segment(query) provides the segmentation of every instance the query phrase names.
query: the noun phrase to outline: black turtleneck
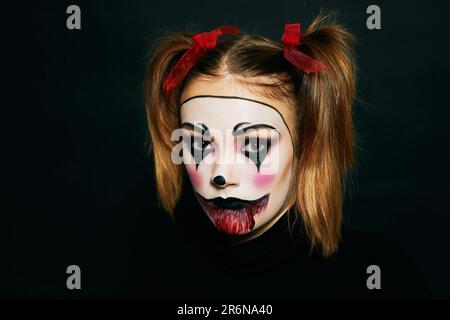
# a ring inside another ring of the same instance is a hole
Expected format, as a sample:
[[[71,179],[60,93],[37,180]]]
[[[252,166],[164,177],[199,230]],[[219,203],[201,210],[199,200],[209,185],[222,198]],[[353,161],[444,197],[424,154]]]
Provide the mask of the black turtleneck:
[[[236,244],[227,240],[225,236],[217,231],[195,201],[186,201],[182,199],[176,213],[175,223],[171,226],[172,232],[164,239],[160,239],[152,253],[151,266],[137,276],[144,292],[134,292],[139,296],[181,299],[191,298],[210,299],[319,299],[324,298],[385,299],[427,298],[429,294],[422,274],[413,260],[393,242],[381,236],[344,227],[339,248],[332,256],[326,258],[317,250],[310,250],[307,239],[299,224],[294,228],[291,236],[288,226],[288,215],[286,214],[269,229],[258,237],[243,243]],[[381,271],[381,289],[368,290],[366,282],[369,276],[367,268],[372,265],[378,265]]]
[[[203,299],[226,298],[294,299],[339,298],[428,298],[428,291],[422,274],[413,260],[402,250],[392,242],[379,235],[372,234],[347,227],[343,228],[341,243],[336,253],[326,258],[317,250],[310,250],[307,239],[298,223],[290,234],[288,226],[288,215],[286,214],[269,229],[258,237],[243,243],[238,244],[228,241],[224,235],[218,232],[196,203],[188,201],[178,208],[174,225],[174,236],[172,240],[161,239],[161,246],[165,247],[164,258],[158,261],[161,271],[159,296],[167,298],[199,298]],[[368,290],[366,282],[369,276],[366,269],[371,265],[378,265],[381,271],[381,289]]]

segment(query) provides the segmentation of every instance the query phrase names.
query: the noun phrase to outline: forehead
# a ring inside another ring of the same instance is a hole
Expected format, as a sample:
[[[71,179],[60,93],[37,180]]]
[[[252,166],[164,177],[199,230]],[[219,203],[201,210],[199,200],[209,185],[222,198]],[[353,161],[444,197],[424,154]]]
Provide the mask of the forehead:
[[[208,77],[198,76],[188,81],[181,93],[180,101],[182,102],[197,96],[219,96],[240,97],[264,103],[273,107],[281,114],[280,118],[282,118],[289,129],[294,129],[295,125],[294,101],[285,101],[267,96],[260,91],[262,87],[257,85],[252,85],[252,83],[271,84],[274,79],[265,77],[249,78],[227,73],[225,73],[221,76],[217,77]],[[241,114],[246,110],[250,111],[251,107],[247,103],[246,108],[240,108]],[[270,109],[262,104],[258,104],[260,111],[265,108]],[[222,117],[224,108],[216,110]],[[233,107],[228,102],[229,112]],[[218,106],[218,103],[210,106]],[[212,111],[210,109],[205,115]],[[187,114],[181,114],[182,117]],[[185,109],[184,106],[180,109]]]
[[[283,129],[287,130],[284,120],[278,111],[274,108],[268,105],[259,102],[237,97],[217,97],[202,96],[198,97],[192,97],[182,104],[181,109],[181,118],[182,122],[201,122],[210,128],[223,129],[233,128],[238,123],[244,122],[255,123],[269,124],[279,129]]]

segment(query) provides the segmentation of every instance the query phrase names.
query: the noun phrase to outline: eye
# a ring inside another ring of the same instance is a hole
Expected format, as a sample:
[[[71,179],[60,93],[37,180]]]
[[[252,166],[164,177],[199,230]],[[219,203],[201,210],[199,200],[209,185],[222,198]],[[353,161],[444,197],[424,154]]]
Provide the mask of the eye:
[[[243,149],[246,151],[251,153],[260,152],[264,151],[267,147],[267,141],[268,140],[264,141],[260,139],[249,139],[248,143],[245,145]]]
[[[241,149],[245,156],[253,161],[257,167],[258,171],[259,171],[260,166],[266,157],[270,149],[271,143],[271,139],[262,138],[258,137],[254,138],[245,137],[245,141],[244,145]]]
[[[194,159],[197,168],[200,163],[212,150],[211,140],[205,140],[205,136],[190,136],[190,143],[188,146],[190,147],[190,151]]]
[[[206,140],[204,140],[201,138],[194,138],[192,142],[194,150],[195,149],[200,150],[205,150],[209,145],[210,147],[211,142]]]

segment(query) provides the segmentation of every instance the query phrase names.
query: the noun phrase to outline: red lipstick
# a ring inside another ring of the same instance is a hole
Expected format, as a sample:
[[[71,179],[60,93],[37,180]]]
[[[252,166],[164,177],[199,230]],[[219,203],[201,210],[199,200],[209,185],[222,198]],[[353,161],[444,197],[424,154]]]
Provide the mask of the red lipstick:
[[[225,233],[234,235],[252,230],[255,224],[254,217],[265,209],[267,205],[269,197],[269,193],[255,200],[245,200],[233,197],[223,198],[219,197],[210,199],[206,199],[197,193],[197,197],[201,206],[208,214],[212,219],[219,230]]]

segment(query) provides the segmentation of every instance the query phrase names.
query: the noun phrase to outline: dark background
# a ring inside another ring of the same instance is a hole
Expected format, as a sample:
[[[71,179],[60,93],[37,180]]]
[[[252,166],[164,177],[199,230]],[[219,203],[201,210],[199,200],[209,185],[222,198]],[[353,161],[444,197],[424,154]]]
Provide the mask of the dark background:
[[[359,68],[358,79],[358,99],[354,111],[359,144],[358,161],[354,171],[352,193],[346,199],[346,220],[348,224],[368,231],[379,232],[394,240],[411,255],[425,274],[434,298],[450,298],[450,260],[448,246],[450,238],[449,171],[449,88],[450,54],[448,16],[450,7],[447,1],[376,1],[382,12],[382,30],[366,29],[366,9],[373,1],[328,1],[129,1],[42,1],[31,4],[23,3],[2,7],[2,38],[4,91],[2,107],[4,200],[1,218],[3,244],[1,264],[0,298],[88,298],[133,297],[128,281],[138,269],[148,265],[149,277],[170,278],[170,272],[153,274],[152,265],[181,264],[172,248],[175,229],[171,221],[158,209],[152,173],[152,162],[146,151],[147,136],[143,98],[143,79],[147,51],[153,40],[167,30],[183,30],[187,27],[196,31],[205,31],[224,24],[233,24],[248,32],[279,39],[285,23],[300,21],[306,27],[323,6],[339,11],[339,19],[357,38],[356,50]],[[69,291],[66,287],[66,267],[72,264],[80,265],[82,272],[82,290]],[[66,29],[66,7],[77,3],[81,8],[82,30]]]

